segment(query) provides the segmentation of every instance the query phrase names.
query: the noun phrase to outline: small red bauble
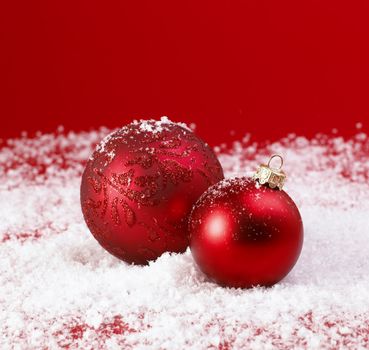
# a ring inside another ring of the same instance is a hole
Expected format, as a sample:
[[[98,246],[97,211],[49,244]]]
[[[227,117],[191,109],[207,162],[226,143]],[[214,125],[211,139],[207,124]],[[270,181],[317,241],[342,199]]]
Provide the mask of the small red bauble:
[[[89,229],[100,244],[113,255],[130,263],[144,264],[155,259],[165,252],[184,252],[188,244],[188,217],[193,205],[202,193],[210,186],[223,178],[223,171],[213,151],[190,130],[163,117],[161,121],[144,121],[134,122],[108,136],[100,143],[88,162],[82,177],[81,190],[81,204],[84,217]]]
[[[270,286],[276,283],[286,276],[295,264],[301,252],[303,240],[303,226],[301,216],[295,204],[285,191],[270,187],[275,187],[277,178],[269,175],[267,166],[261,166],[257,174],[259,182],[253,179],[239,178],[224,180],[208,189],[201,197],[194,207],[189,223],[191,251],[196,262],[202,271],[209,277],[223,286],[235,287]],[[284,180],[284,173],[279,172],[282,182],[276,185],[282,187]]]

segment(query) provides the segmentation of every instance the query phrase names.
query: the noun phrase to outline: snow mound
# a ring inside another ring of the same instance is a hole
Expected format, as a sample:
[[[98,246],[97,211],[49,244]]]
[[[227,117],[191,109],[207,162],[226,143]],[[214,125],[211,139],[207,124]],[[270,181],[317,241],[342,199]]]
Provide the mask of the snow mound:
[[[252,175],[259,164],[267,162],[271,154],[278,153],[283,156],[288,179],[284,188],[298,205],[304,221],[305,241],[301,257],[292,272],[280,283],[271,288],[257,288],[246,290],[222,288],[211,282],[198,270],[189,251],[180,255],[165,254],[146,267],[130,266],[118,260],[103,250],[90,234],[82,218],[79,201],[80,177],[85,163],[97,143],[112,130],[102,129],[90,132],[48,134],[9,140],[0,146],[0,348],[39,349],[43,348],[90,349],[178,349],[343,348],[355,349],[369,346],[369,261],[368,257],[369,227],[369,139],[362,133],[349,140],[337,137],[319,136],[312,140],[292,135],[275,143],[262,146],[251,142],[249,136],[234,144],[232,149],[216,148],[226,176]]]

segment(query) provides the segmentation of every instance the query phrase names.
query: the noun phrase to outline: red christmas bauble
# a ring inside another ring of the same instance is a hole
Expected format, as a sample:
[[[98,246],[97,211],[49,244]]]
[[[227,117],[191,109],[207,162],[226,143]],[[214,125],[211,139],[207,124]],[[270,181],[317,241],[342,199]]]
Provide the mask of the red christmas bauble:
[[[155,259],[165,252],[184,252],[188,244],[188,217],[193,205],[202,193],[210,186],[223,178],[223,172],[219,162],[211,149],[190,130],[163,117],[161,121],[136,121],[109,135],[100,143],[88,161],[82,177],[81,190],[81,205],[85,220],[92,234],[103,247],[113,255],[130,263],[144,264]]]
[[[208,189],[201,197],[194,208],[189,221],[191,251],[196,262],[202,271],[209,277],[223,286],[246,288],[258,285],[269,286],[274,284],[287,275],[298,259],[303,244],[303,226],[300,214],[294,202],[284,191],[267,187],[247,178],[236,178],[228,180],[224,180]]]

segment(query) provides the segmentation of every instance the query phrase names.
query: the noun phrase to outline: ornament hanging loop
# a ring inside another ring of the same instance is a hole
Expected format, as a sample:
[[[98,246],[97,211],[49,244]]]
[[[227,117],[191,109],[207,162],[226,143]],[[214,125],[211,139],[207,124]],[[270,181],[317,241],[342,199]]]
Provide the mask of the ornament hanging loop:
[[[263,185],[269,185],[270,188],[277,188],[281,191],[286,179],[286,175],[282,169],[283,163],[283,157],[277,154],[273,154],[270,158],[267,164],[260,164],[259,167],[253,177],[253,179]],[[271,163],[274,158],[279,158],[280,162],[279,168],[275,168],[271,166]]]
[[[267,166],[272,169],[279,170],[281,170],[283,166],[283,163],[284,161],[282,156],[278,154],[275,154],[271,156],[268,162]],[[277,158],[280,160],[280,164],[279,167],[276,168],[271,166],[271,163],[273,159],[274,159]]]

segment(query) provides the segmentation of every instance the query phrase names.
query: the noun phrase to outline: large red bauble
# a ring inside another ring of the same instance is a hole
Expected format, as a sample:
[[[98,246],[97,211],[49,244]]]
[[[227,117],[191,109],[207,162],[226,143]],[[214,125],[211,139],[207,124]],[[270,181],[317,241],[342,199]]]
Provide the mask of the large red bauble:
[[[228,180],[224,180],[208,189],[201,197],[194,208],[189,221],[191,251],[196,262],[202,271],[209,277],[223,286],[236,287],[250,287],[258,285],[269,286],[274,284],[287,275],[296,262],[301,251],[303,240],[303,226],[300,214],[295,204],[286,192],[259,184],[252,180],[245,178],[236,178]]]
[[[89,160],[82,177],[81,190],[81,204],[84,217],[89,229],[100,244],[113,255],[130,263],[144,264],[158,257],[165,252],[184,252],[188,244],[188,217],[194,203],[207,188],[223,178],[223,171],[213,151],[189,129],[163,118],[162,121],[136,121],[106,137],[100,144]]]

